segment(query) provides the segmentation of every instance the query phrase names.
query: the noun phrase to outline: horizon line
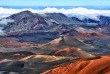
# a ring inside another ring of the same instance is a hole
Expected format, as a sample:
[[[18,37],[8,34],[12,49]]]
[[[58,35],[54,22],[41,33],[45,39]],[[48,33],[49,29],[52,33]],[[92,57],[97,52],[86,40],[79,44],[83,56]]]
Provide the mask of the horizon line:
[[[69,5],[70,6],[102,6],[100,7],[106,6],[110,6],[110,5]],[[36,5],[0,5],[1,6],[38,6]],[[46,6],[42,6],[42,7],[46,7],[47,6],[48,8],[47,4]],[[67,5],[61,5],[62,6],[69,6]],[[60,5],[56,5],[56,6],[60,6]],[[39,6],[40,6],[40,5],[39,4]]]

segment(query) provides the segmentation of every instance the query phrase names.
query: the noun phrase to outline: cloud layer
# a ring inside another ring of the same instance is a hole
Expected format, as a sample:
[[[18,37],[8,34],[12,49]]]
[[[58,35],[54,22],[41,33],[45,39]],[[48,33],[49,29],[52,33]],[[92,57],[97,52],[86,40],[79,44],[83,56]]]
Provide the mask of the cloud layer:
[[[8,19],[1,19],[0,22],[0,24],[5,25],[6,25],[11,22],[14,22],[14,20]]]
[[[58,13],[62,13],[69,16],[78,16],[79,17],[80,15],[81,18],[85,17],[89,17],[95,19],[97,19],[97,15],[101,15],[110,16],[110,10],[101,10],[89,9],[81,7],[69,9],[63,9],[65,8],[60,9],[54,8],[50,8],[48,7],[42,10],[28,9],[11,9],[13,8],[8,9],[6,8],[0,7],[0,17],[3,18],[1,17],[6,17],[16,13],[18,13],[22,11],[29,10],[34,13],[50,13],[54,12]]]
[[[5,26],[9,23],[14,22],[14,20],[8,19],[0,19],[0,35],[5,35],[5,32],[2,30],[4,27]]]
[[[3,30],[2,31],[3,27],[0,27],[0,36],[3,35],[5,35],[4,31]]]

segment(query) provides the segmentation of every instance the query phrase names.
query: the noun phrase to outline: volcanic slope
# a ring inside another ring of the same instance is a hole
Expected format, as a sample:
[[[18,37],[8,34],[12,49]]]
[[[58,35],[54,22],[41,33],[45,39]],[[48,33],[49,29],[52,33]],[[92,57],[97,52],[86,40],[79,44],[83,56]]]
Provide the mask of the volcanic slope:
[[[50,54],[53,55],[58,56],[71,57],[92,57],[94,56],[90,54],[84,51],[83,51],[79,48],[65,48],[67,49],[62,49],[53,53]]]
[[[71,60],[71,61],[64,64],[60,65],[53,69],[47,71],[41,74],[110,74],[110,61],[109,63],[110,59],[110,55],[106,55],[108,56],[101,56],[90,58],[78,58]]]
[[[93,47],[86,44],[80,41],[73,36],[62,36],[58,38],[52,41],[51,41],[48,43],[42,45],[41,48],[45,49],[58,50],[68,48],[74,47],[83,49],[84,50],[89,50],[93,48]]]

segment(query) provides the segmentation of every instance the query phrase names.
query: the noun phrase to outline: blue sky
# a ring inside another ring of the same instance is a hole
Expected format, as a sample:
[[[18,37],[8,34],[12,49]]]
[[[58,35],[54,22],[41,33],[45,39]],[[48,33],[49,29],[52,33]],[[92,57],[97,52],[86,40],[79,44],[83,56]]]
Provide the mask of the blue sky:
[[[0,5],[3,6],[1,5],[14,6],[110,6],[110,0],[0,0]]]

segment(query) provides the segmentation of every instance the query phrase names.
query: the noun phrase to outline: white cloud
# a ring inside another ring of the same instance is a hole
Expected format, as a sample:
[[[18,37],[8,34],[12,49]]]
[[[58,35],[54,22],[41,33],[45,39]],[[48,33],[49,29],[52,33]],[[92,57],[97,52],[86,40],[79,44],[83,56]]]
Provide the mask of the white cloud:
[[[94,18],[92,19],[97,19],[97,15],[103,15],[110,16],[110,10],[101,10],[89,9],[81,7],[69,9],[63,9],[65,8],[60,9],[54,8],[50,8],[48,7],[42,10],[38,10],[28,9],[10,9],[12,8],[9,9],[0,7],[0,17],[6,17],[16,13],[18,13],[25,10],[29,10],[35,13],[50,13],[54,12],[58,13],[62,13],[71,16],[69,15],[74,16],[79,16],[77,17],[82,16],[82,18],[87,17]]]
[[[2,31],[3,27],[0,27],[0,36],[3,35],[5,35],[4,31],[3,30]]]
[[[3,35],[5,35],[5,32],[3,30],[4,26],[8,24],[10,22],[14,22],[14,20],[8,19],[0,19],[0,36]]]
[[[14,20],[8,19],[1,19],[0,24],[6,25],[10,22],[14,22]]]

